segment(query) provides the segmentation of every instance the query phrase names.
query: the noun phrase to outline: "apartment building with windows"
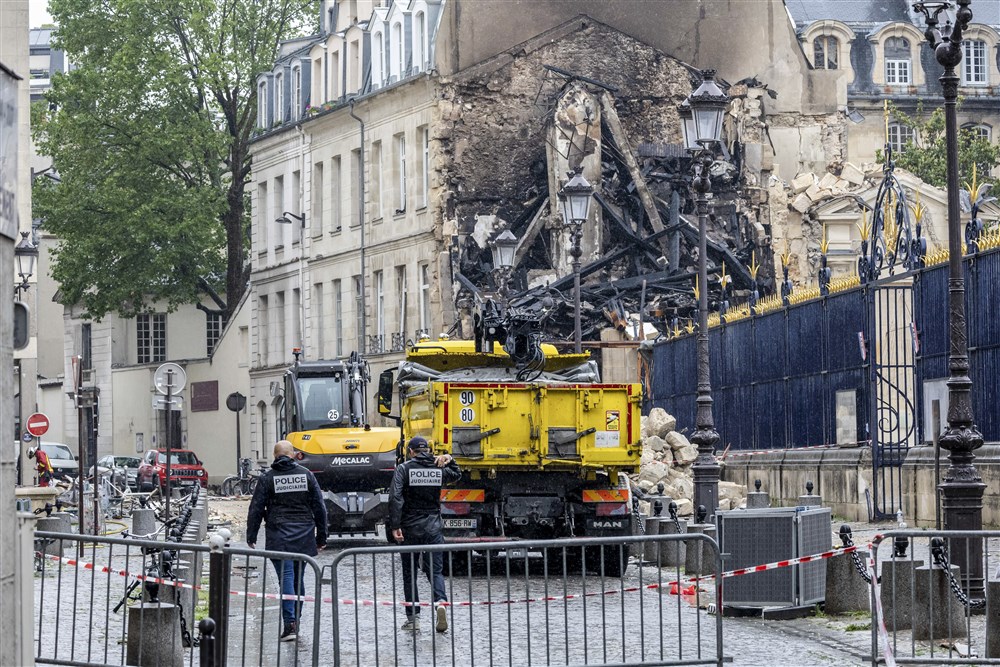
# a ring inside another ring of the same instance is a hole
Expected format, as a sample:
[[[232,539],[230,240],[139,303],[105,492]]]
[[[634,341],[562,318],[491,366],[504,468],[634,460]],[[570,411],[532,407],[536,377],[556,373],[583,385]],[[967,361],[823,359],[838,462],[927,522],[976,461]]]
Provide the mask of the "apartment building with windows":
[[[888,100],[912,117],[921,101],[926,115],[939,105],[943,95],[938,79],[942,71],[924,37],[924,20],[908,0],[890,0],[878,3],[843,3],[832,0],[787,0],[787,7],[811,66],[818,70],[839,70],[845,73],[847,112],[854,121],[847,130],[848,153],[856,163],[874,160],[876,152],[888,142],[896,152],[905,150],[908,143],[919,143],[920,139],[912,128],[891,117],[887,128],[883,116],[883,101]],[[963,42],[963,59],[959,67],[961,105],[959,109],[960,128],[995,143],[1000,137],[1000,2],[973,3],[973,20]]]

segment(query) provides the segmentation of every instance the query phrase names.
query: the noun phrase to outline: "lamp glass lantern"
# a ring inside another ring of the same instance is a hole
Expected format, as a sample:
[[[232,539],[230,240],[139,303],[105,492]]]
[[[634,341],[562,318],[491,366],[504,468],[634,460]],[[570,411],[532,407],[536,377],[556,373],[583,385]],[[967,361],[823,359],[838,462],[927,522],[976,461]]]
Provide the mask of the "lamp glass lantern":
[[[492,243],[491,249],[494,268],[499,269],[510,269],[513,265],[514,255],[518,240],[516,236],[508,229],[505,229]]]
[[[681,105],[685,145],[690,151],[708,144],[720,142],[722,133],[722,122],[729,97],[720,89],[715,80],[715,70],[702,70],[703,80],[696,90]],[[686,117],[684,111],[685,103],[689,109],[690,117]]]
[[[580,223],[588,219],[591,200],[593,193],[593,187],[580,172],[571,172],[570,178],[558,194],[565,222]]]
[[[15,245],[14,252],[18,274],[25,281],[33,275],[34,266],[38,255],[38,248],[33,244],[29,238],[29,232],[21,232],[21,240]]]

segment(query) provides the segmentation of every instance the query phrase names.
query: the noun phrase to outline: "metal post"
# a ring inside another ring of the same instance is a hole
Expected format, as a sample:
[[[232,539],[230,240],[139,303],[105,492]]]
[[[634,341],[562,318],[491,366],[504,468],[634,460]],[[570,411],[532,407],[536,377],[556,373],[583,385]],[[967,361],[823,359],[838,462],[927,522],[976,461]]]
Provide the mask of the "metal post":
[[[241,442],[239,410],[235,411],[236,423],[236,437],[237,475],[240,475],[241,471],[240,464],[241,466]]]
[[[213,549],[209,556],[209,617],[216,621],[214,631],[214,665],[226,665],[226,657],[228,605],[229,557],[221,548],[212,543]],[[210,541],[224,542],[218,535],[214,535]]]
[[[165,436],[166,450],[165,512],[166,513],[165,520],[170,520],[171,486],[171,461],[173,444],[172,439],[172,400],[173,378],[173,370],[168,368],[166,374],[166,394],[165,398],[166,410],[166,432]]]
[[[711,517],[718,506],[718,486],[720,467],[715,459],[715,446],[720,438],[715,429],[712,408],[708,322],[707,224],[708,212],[708,195],[711,189],[708,157],[699,157],[694,160],[695,175],[693,186],[698,195],[696,201],[699,224],[698,290],[699,312],[699,325],[697,339],[697,397],[696,430],[690,439],[698,447],[698,456],[692,467],[694,482],[694,506],[705,506]]]
[[[939,15],[948,5],[919,2],[913,8],[925,15],[927,27],[925,34],[944,72],[939,80],[943,88],[946,130],[949,258],[949,381],[948,426],[940,438],[940,446],[949,451],[949,466],[940,485],[945,530],[977,531],[982,529],[982,502],[985,486],[974,464],[974,451],[983,445],[983,439],[974,422],[971,397],[972,382],[969,373],[968,338],[964,299],[965,287],[962,260],[963,235],[960,221],[957,105],[959,78],[955,68],[961,63],[963,34],[972,19],[971,0],[958,0],[954,23],[946,25],[943,33],[937,29]],[[983,577],[981,540],[951,540],[951,557],[962,573],[963,587],[970,597],[980,600],[985,595]]]
[[[581,246],[582,226],[582,220],[575,220],[572,222],[571,237],[572,245],[570,251],[572,268],[574,277],[574,351],[578,354],[582,352],[581,312],[580,259],[582,252]]]

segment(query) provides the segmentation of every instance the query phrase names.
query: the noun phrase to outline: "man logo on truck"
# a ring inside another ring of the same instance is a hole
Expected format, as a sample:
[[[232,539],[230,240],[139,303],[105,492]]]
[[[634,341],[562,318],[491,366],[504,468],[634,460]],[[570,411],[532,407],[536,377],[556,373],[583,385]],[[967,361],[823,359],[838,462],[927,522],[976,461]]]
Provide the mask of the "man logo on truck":
[[[430,468],[426,469],[416,468],[409,469],[409,484],[412,486],[436,486],[440,487],[442,484],[442,470],[439,468]]]

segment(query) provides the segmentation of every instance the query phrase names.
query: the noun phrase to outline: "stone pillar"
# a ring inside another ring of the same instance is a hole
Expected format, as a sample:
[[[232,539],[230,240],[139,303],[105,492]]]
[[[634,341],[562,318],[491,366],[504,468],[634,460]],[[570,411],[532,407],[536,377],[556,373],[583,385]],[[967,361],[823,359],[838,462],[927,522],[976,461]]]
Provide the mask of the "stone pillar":
[[[183,667],[185,650],[183,644],[180,630],[179,613],[176,605],[164,603],[145,603],[128,608],[127,657],[127,664],[141,667],[156,666]]]
[[[700,540],[689,540],[687,543],[685,563],[685,574],[689,576],[711,574],[715,572],[715,560],[713,551],[706,543]],[[705,523],[701,524],[691,524],[687,526],[687,535],[701,533],[713,538],[715,537],[716,529],[713,524]]]
[[[156,531],[155,511],[152,509],[135,509],[132,513],[132,522],[131,533],[133,537],[141,537],[149,535]]]
[[[48,517],[43,516],[37,519],[36,526],[36,530],[50,532],[69,532],[66,518],[54,516]],[[55,540],[51,541],[47,540],[35,539],[35,548],[48,555],[63,556],[65,548],[65,542],[61,540]]]
[[[911,628],[913,623],[912,612],[916,603],[914,581],[917,568],[921,568],[924,564],[922,560],[910,560],[906,558],[894,558],[883,562],[881,566],[880,595],[884,621],[887,629],[891,631]]]
[[[917,567],[913,581],[915,605],[912,610],[913,638],[917,640],[935,640],[965,637],[965,608],[954,596],[944,569],[934,565]],[[958,566],[950,565],[951,572],[956,578],[960,574]]]
[[[661,542],[658,560],[658,566],[663,567],[681,567],[685,565],[686,553],[686,545],[683,540]],[[661,518],[659,522],[658,535],[669,535],[678,534],[677,523],[680,527],[679,534],[687,534],[687,521],[679,518],[676,525],[672,518]]]
[[[798,506],[807,507],[817,507],[822,506],[822,500],[820,496],[812,493],[814,488],[812,481],[806,481],[806,494],[799,496],[798,502]]]
[[[754,483],[755,490],[748,493],[746,508],[749,509],[761,509],[770,507],[770,502],[769,493],[761,491],[761,480],[757,479]]]
[[[987,600],[986,621],[987,625],[986,650],[986,658],[1000,658],[1000,581],[991,581],[986,584],[987,592]]]
[[[829,614],[838,614],[856,611],[866,611],[870,610],[871,590],[870,586],[856,569],[852,553],[827,559],[826,589],[824,611]],[[869,552],[860,550],[856,552],[863,562],[867,562]]]

